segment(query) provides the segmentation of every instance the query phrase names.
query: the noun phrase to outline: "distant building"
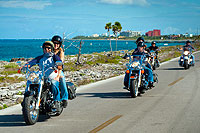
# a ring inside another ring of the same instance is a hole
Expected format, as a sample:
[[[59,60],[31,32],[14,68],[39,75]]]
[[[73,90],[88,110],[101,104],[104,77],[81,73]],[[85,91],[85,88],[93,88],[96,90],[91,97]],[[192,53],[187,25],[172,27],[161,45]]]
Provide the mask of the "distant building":
[[[120,33],[120,36],[131,37],[138,36],[142,33],[138,31],[134,31],[126,30],[128,31],[124,31]]]
[[[154,31],[149,31],[144,34],[147,36],[161,36],[161,31],[157,29],[152,30]]]
[[[108,36],[108,34],[106,33],[101,33],[103,34],[99,35],[103,37],[104,36]]]
[[[99,37],[99,35],[97,34],[93,34],[92,37]]]
[[[183,36],[188,37],[193,37],[193,34],[185,33],[187,34],[183,34]]]

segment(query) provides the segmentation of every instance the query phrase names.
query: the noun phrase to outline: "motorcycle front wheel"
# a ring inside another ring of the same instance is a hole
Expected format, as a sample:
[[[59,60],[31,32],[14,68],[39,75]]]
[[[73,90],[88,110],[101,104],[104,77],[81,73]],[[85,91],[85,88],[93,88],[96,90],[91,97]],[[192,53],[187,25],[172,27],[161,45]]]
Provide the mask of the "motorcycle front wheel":
[[[23,113],[24,119],[27,125],[31,125],[35,124],[38,120],[39,116],[39,111],[40,110],[36,109],[36,105],[37,101],[35,97],[31,96],[27,96],[24,98],[23,109]]]
[[[132,98],[134,98],[138,96],[138,84],[137,80],[131,80],[130,83],[130,94]]]
[[[184,61],[184,67],[185,69],[189,69],[188,61],[186,61],[188,60]]]

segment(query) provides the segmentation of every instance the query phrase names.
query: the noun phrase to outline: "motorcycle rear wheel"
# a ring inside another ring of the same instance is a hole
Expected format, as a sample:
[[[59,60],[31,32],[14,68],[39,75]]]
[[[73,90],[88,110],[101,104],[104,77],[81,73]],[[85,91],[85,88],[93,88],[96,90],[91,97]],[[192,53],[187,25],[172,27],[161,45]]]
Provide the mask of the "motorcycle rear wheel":
[[[23,113],[24,119],[27,125],[31,125],[35,124],[38,120],[39,116],[39,109],[36,109],[36,105],[37,101],[35,97],[31,96],[26,96],[24,99]]]
[[[137,80],[131,80],[130,83],[130,94],[132,98],[136,98],[138,95],[138,84]]]

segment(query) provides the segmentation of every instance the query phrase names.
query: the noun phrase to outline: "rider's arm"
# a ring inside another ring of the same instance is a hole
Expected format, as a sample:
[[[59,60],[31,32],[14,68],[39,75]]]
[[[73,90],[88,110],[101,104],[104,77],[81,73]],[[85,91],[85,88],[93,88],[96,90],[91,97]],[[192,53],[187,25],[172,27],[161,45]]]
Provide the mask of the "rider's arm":
[[[63,63],[64,61],[64,52],[61,47],[60,55],[59,56],[62,61]]]
[[[59,81],[60,76],[61,78],[62,65],[58,65],[60,66],[57,66],[58,70],[58,74],[56,78],[54,79],[57,80]],[[59,56],[55,55],[53,57],[54,62],[59,61],[61,61],[62,63],[62,61]]]
[[[18,69],[20,70],[24,67],[28,67],[29,68],[37,64],[38,62],[39,64],[39,60],[44,56],[39,56],[35,58],[28,62],[23,66]]]

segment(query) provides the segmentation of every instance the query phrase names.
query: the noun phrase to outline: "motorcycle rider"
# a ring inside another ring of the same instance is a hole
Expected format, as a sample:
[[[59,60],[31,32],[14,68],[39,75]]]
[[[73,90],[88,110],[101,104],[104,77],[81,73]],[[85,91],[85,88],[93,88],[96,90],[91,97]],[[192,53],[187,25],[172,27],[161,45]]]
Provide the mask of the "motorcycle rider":
[[[138,37],[136,41],[136,45],[140,42],[145,42],[143,37]]]
[[[183,48],[180,48],[180,50],[187,51],[189,51],[191,55],[192,61],[192,65],[196,64],[195,63],[195,59],[193,53],[192,55],[192,50],[196,50],[195,51],[197,50],[191,45],[191,41],[187,40],[185,46],[184,44]],[[183,59],[183,55],[182,57],[181,55],[180,60]]]
[[[153,87],[154,80],[153,79],[153,73],[151,69],[150,68],[151,68],[150,64],[147,62],[146,62],[147,64],[144,69],[145,73],[147,73],[148,77],[148,85],[149,87]],[[139,58],[136,56],[134,57],[134,55],[141,55],[147,56],[147,54],[144,49],[144,42],[140,41],[142,42],[138,42],[137,45],[137,50],[135,50],[132,54],[134,58]],[[125,87],[128,88],[128,82],[129,78],[128,74],[125,74],[124,83]],[[144,93],[145,90],[143,90],[145,89],[141,90],[141,93]],[[149,65],[150,67],[149,69]]]
[[[51,40],[54,44],[54,54],[58,56],[59,56],[63,63],[64,63],[64,52],[62,48],[61,49],[62,43],[62,38],[60,36],[56,35],[54,36],[53,36]],[[63,71],[61,71],[60,83],[59,87],[60,85],[61,91],[61,98],[63,102],[64,108],[67,106],[68,94],[66,83],[65,78]]]
[[[39,64],[40,69],[44,68],[45,73],[45,77],[49,78],[50,76],[54,71],[55,64],[57,61],[61,62],[61,58],[53,53],[54,47],[54,46],[53,42],[49,41],[45,41],[42,46],[43,50],[43,54],[44,55],[38,56],[32,60],[25,64],[25,66],[21,67],[20,66],[20,71],[23,67],[27,67],[28,66],[30,68],[35,65],[38,64]],[[58,109],[59,107],[59,102],[61,101],[60,97],[59,84],[59,79],[61,74],[62,68],[62,66],[58,66],[57,68],[58,68],[57,76],[55,78],[55,76],[51,78],[51,83],[52,83],[51,87],[53,95],[54,102],[55,104],[54,108]]]
[[[160,50],[158,46],[156,46],[156,42],[154,41],[152,41],[151,46],[148,48],[150,53],[151,50],[155,51],[156,55],[156,60],[158,64],[159,67],[158,54],[158,53]]]

